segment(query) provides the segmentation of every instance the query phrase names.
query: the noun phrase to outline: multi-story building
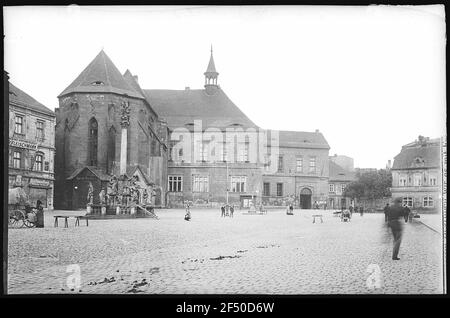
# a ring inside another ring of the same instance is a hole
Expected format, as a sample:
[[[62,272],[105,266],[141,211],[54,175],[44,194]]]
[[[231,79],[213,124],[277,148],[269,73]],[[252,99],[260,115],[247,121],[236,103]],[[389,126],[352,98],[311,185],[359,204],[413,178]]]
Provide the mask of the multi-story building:
[[[262,165],[253,146],[257,146],[258,133],[259,127],[252,122],[228,97],[218,84],[218,75],[211,50],[210,60],[204,74],[205,78],[204,89],[165,90],[146,89],[144,91],[151,105],[155,107],[156,112],[167,121],[170,132],[170,155],[168,165],[168,185],[167,202],[170,207],[182,206],[184,201],[191,201],[197,205],[206,205],[210,206],[227,203],[248,206],[249,202],[261,192],[261,181]]]
[[[323,207],[327,204],[328,190],[329,166],[328,161],[329,146],[322,133],[317,130],[314,132],[284,131],[271,131],[271,136],[274,132],[278,137],[278,156],[276,164],[276,169],[270,169],[270,163],[266,162],[266,169],[263,174],[262,179],[263,184],[262,201],[264,205],[285,205],[292,202],[296,206],[305,209],[309,209],[316,205]],[[269,137],[269,149],[272,149],[270,141],[274,139]]]
[[[400,197],[403,199],[403,203],[413,209],[435,211],[440,209],[442,200],[442,181],[441,148],[441,142],[439,138],[433,139],[421,136],[413,142],[403,146],[401,152],[394,158],[394,162],[391,169],[392,175],[392,186],[391,190],[393,198]]]
[[[53,209],[54,180],[55,130],[55,116],[54,112],[9,82],[9,147],[8,151],[9,159],[9,188],[22,187],[28,196],[28,200],[32,207],[36,205],[37,200],[40,200],[45,208],[49,209]]]
[[[327,207],[330,209],[338,209],[347,208],[353,203],[350,198],[346,197],[343,195],[346,187],[348,184],[356,180],[356,175],[354,171],[346,169],[338,164],[333,160],[336,156],[330,157],[329,166],[329,187],[328,202]],[[353,166],[346,166],[351,168]]]

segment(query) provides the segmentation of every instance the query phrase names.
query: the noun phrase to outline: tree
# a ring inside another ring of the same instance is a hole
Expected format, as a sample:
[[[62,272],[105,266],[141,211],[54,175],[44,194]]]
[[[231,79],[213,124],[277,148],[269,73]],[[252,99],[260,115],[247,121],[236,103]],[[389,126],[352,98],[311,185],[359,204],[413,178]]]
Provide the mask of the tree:
[[[384,169],[381,169],[376,171],[363,173],[357,175],[357,180],[352,182],[348,184],[345,190],[343,195],[350,198],[355,199],[365,199],[374,200],[392,196],[391,195],[390,189],[392,182],[392,176],[390,172]]]

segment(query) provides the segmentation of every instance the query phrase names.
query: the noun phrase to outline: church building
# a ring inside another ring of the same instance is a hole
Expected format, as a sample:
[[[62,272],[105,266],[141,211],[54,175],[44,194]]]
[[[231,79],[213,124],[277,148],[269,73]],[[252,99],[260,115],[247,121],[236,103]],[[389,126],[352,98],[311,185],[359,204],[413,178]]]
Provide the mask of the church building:
[[[88,184],[93,183],[95,202],[101,189],[106,189],[111,176],[137,176],[141,183],[156,193],[152,204],[158,207],[182,207],[187,200],[196,206],[214,207],[227,203],[247,208],[251,203],[273,205],[295,198],[297,207],[310,208],[314,202],[326,202],[328,179],[328,145],[321,132],[272,132],[260,128],[239,109],[220,87],[212,49],[210,59],[204,74],[204,88],[179,90],[159,89],[141,89],[137,77],[128,70],[122,74],[103,50],[58,97],[60,106],[56,111],[56,169],[55,206],[59,208],[85,208]],[[281,138],[273,144],[273,135]]]

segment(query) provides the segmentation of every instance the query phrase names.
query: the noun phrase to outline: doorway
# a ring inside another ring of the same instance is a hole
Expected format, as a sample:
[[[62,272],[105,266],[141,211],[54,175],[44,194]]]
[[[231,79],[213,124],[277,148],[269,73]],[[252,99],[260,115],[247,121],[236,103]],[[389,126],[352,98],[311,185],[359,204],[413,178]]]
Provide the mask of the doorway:
[[[303,209],[311,209],[311,202],[312,192],[311,190],[307,188],[303,188],[300,193],[300,208]]]

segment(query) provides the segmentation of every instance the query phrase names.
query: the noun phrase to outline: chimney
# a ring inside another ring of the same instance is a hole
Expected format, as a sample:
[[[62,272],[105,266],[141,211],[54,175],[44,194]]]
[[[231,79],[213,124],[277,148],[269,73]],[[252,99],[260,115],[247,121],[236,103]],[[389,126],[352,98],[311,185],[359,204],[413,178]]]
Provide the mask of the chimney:
[[[319,133],[319,129],[316,129],[315,132],[318,133]]]

